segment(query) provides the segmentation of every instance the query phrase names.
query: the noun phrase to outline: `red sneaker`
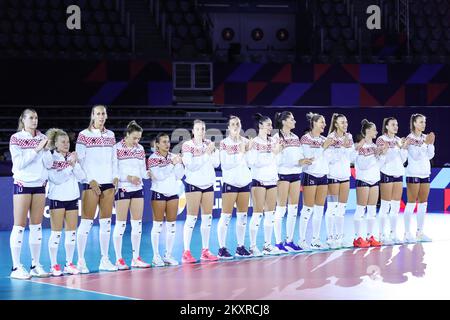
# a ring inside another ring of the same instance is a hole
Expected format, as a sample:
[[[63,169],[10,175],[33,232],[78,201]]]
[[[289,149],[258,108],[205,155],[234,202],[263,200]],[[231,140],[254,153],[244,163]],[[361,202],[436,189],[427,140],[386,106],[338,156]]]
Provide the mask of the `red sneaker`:
[[[370,247],[370,243],[365,240],[361,237],[358,238],[353,241],[353,243],[354,247],[361,248],[366,248]]]
[[[218,261],[218,257],[210,253],[209,249],[202,249],[201,258],[199,258],[203,261]]]
[[[381,242],[376,240],[373,235],[371,237],[366,239],[366,240],[370,245],[372,247],[378,247],[382,245],[382,243]]]
[[[189,250],[185,250],[183,253],[182,258],[182,263],[196,263],[197,261],[192,255],[190,251]]]

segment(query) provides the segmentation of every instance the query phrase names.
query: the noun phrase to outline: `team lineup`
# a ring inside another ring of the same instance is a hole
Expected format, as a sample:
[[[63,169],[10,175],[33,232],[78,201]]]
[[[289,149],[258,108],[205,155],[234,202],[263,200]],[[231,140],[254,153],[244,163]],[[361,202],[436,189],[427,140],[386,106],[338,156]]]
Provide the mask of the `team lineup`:
[[[114,133],[106,128],[107,108],[97,104],[92,109],[88,128],[79,133],[74,152],[69,152],[70,142],[67,132],[53,127],[44,134],[38,131],[38,113],[32,109],[25,109],[19,119],[18,130],[10,139],[14,184],[14,224],[10,237],[12,264],[11,278],[20,279],[90,273],[84,254],[97,209],[99,207],[99,237],[101,256],[99,270],[106,271],[126,270],[130,268],[122,257],[122,240],[130,211],[132,255],[131,268],[174,266],[180,263],[173,255],[179,199],[177,186],[183,178],[186,196],[186,217],[183,230],[183,251],[181,262],[186,264],[198,262],[190,250],[192,234],[200,211],[201,215],[200,231],[202,240],[201,261],[212,261],[351,247],[363,248],[431,240],[424,232],[430,182],[431,160],[434,156],[434,132],[425,134],[426,116],[414,113],[410,119],[410,134],[404,138],[397,137],[398,123],[394,117],[384,118],[379,135],[375,124],[365,119],[361,122],[361,130],[356,139],[347,131],[348,123],[345,115],[335,113],[330,120],[328,135],[325,136],[326,121],[323,115],[307,113],[309,129],[300,137],[293,133],[296,126],[294,115],[287,111],[275,113],[274,120],[258,113],[254,116],[257,136],[249,139],[241,135],[242,126],[239,117],[230,116],[226,138],[218,144],[205,138],[206,128],[203,120],[194,120],[191,140],[183,142],[181,154],[172,154],[169,134],[159,133],[155,139],[155,152],[146,160],[144,147],[139,144],[143,130],[134,120],[129,123],[123,138],[117,143]],[[143,179],[151,179],[151,202],[153,218],[151,237],[153,256],[151,264],[144,261],[140,256],[144,202]],[[222,210],[217,227],[219,250],[216,256],[209,249],[214,199],[215,169],[220,166],[222,171]],[[354,228],[353,243],[344,242],[344,222],[350,187],[351,163],[355,167],[357,204],[353,219]],[[46,183],[50,205],[51,231],[48,246],[51,265],[48,273],[39,262],[42,243],[42,222],[46,198]],[[29,242],[32,264],[29,271],[19,262],[26,223],[29,223]],[[396,232],[405,175],[407,184],[407,201],[404,213],[405,234],[399,237]],[[227,232],[235,207],[237,248],[233,254],[226,246]],[[65,233],[64,244],[66,261],[63,270],[57,261],[57,254],[63,228]],[[117,213],[112,237],[116,262],[112,263],[108,255],[111,236],[111,218],[114,205]],[[159,253],[160,235],[165,225],[165,253]],[[264,238],[262,249],[257,243],[257,233],[262,223]],[[411,221],[417,203],[417,230],[411,231]],[[310,242],[305,239],[309,220],[312,220],[312,238]],[[326,240],[320,237],[322,220],[325,220]],[[81,195],[82,216],[78,222],[78,201]],[[250,244],[247,248],[244,242],[248,224]],[[297,216],[299,216],[298,239],[294,239]],[[253,209],[248,220],[250,196]],[[284,221],[286,238],[281,238]],[[299,211],[300,193],[304,204]],[[72,262],[77,247],[77,263]],[[377,216],[377,205],[380,197],[380,205]],[[273,129],[279,129],[272,137]]]

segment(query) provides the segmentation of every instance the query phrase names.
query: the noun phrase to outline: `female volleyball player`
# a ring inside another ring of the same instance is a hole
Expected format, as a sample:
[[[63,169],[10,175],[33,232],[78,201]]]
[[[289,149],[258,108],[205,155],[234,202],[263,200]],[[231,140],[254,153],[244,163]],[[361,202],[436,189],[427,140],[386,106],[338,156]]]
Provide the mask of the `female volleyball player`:
[[[276,204],[278,175],[277,162],[276,156],[280,153],[282,146],[270,136],[272,131],[272,122],[269,117],[256,113],[254,117],[256,121],[256,126],[258,130],[258,136],[251,140],[249,148],[248,162],[251,168],[252,178],[252,195],[253,211],[249,226],[250,236],[250,253],[254,256],[282,254],[281,250],[271,244],[274,221],[274,212]],[[264,211],[264,243],[263,252],[261,253],[256,244],[256,238],[260,222],[263,215]]]
[[[50,272],[52,276],[61,276],[63,273],[60,266],[57,262],[57,254],[62,232],[63,225],[65,221],[65,243],[66,263],[63,271],[67,274],[77,274],[80,272],[72,262],[76,243],[76,232],[78,221],[78,203],[80,195],[78,181],[85,179],[85,174],[80,166],[76,152],[70,153],[70,142],[68,134],[61,129],[51,128],[47,132],[49,150],[53,150],[53,163],[52,167],[49,171],[49,184],[48,197],[50,205],[51,233],[48,244],[51,267]]]
[[[170,148],[170,137],[165,133],[160,133],[156,136],[155,143],[155,152],[148,158],[148,167],[152,173],[152,200],[153,226],[151,232],[151,240],[153,251],[153,258],[152,263],[154,267],[159,267],[167,265],[174,266],[179,264],[177,260],[172,256],[172,252],[175,238],[176,228],[176,221],[178,209],[178,191],[176,187],[184,175],[184,169],[180,155],[176,155],[169,152]],[[164,215],[166,218],[166,249],[165,254],[162,258],[159,252],[159,239],[163,226]]]
[[[431,241],[431,238],[423,233],[427,204],[430,187],[430,175],[431,171],[430,160],[434,157],[435,149],[434,145],[435,139],[434,133],[424,134],[426,126],[426,117],[421,114],[412,114],[410,121],[410,125],[411,133],[407,136],[408,146],[408,164],[406,169],[407,191],[407,202],[404,213],[405,231],[405,242],[414,242],[414,238],[410,230],[410,224],[411,216],[414,210],[417,201],[418,201],[417,214],[417,222],[416,241]]]
[[[18,129],[16,133],[11,136],[9,148],[11,153],[13,166],[12,169],[14,181],[14,194],[13,198],[14,216],[14,225],[10,237],[10,246],[13,265],[12,267],[11,278],[20,279],[28,279],[32,276],[39,277],[48,277],[49,275],[43,268],[40,262],[40,256],[42,237],[42,225],[41,227],[45,204],[45,187],[48,177],[48,173],[47,169],[51,168],[53,163],[52,155],[48,149],[48,140],[46,136],[37,130],[38,122],[38,116],[35,110],[31,109],[25,109],[20,116],[18,123]],[[30,273],[26,270],[20,262],[20,257],[24,230],[26,226],[28,212],[30,212],[29,225],[30,231],[29,240],[32,262]]]
[[[115,190],[118,184],[117,157],[114,151],[114,146],[116,142],[114,133],[104,127],[107,119],[107,111],[105,106],[101,105],[97,105],[92,108],[90,124],[88,128],[79,133],[76,145],[76,151],[82,168],[86,175],[86,179],[83,180],[82,209],[82,218],[77,233],[77,240],[78,260],[77,267],[81,273],[89,273],[89,269],[87,268],[84,255],[87,239],[95,217],[97,206],[99,206],[99,220],[100,228],[99,235],[101,254],[101,258],[99,270],[110,271],[117,271],[119,268],[110,262],[108,255],[111,227],[111,219]]]
[[[119,181],[118,190],[115,196],[116,220],[113,235],[113,241],[116,258],[116,265],[120,271],[130,269],[122,257],[122,240],[126,227],[128,211],[131,213],[131,239],[133,256],[131,266],[138,268],[148,268],[151,264],[144,262],[140,256],[140,246],[142,230],[142,219],[144,206],[143,179],[148,178],[146,169],[145,152],[143,146],[139,144],[143,130],[135,121],[131,121],[127,126],[125,137],[119,142],[114,147],[117,159]]]
[[[353,243],[354,247],[364,248],[372,246],[379,246],[382,244],[374,237],[374,229],[376,221],[376,205],[378,201],[379,192],[380,168],[385,160],[385,155],[388,149],[388,145],[384,145],[380,150],[373,141],[376,138],[377,132],[375,124],[365,119],[361,123],[361,139],[356,146],[355,151],[356,155],[355,160],[357,203],[356,210],[354,216],[355,235]],[[367,232],[365,238],[362,231],[364,222],[367,222]],[[366,209],[367,207],[367,218],[364,219]]]
[[[184,242],[184,252],[182,258],[182,263],[195,263],[196,259],[192,255],[190,249],[190,245],[192,234],[197,218],[198,212],[201,206],[201,228],[202,244],[201,261],[216,261],[219,259],[209,251],[209,242],[212,219],[212,213],[214,201],[214,190],[213,186],[216,180],[215,170],[220,164],[219,152],[212,141],[205,139],[205,123],[200,120],[195,120],[193,126],[193,138],[182,145],[182,160],[185,167],[185,187],[187,206],[187,214],[184,226],[184,232],[183,236]]]
[[[247,216],[252,178],[250,170],[247,164],[246,157],[248,150],[248,140],[240,135],[241,129],[241,122],[239,118],[235,116],[230,116],[228,123],[228,136],[220,142],[220,159],[223,179],[222,192],[222,212],[218,224],[218,234],[219,248],[218,259],[232,259],[233,257],[226,247],[226,237],[228,226],[232,216],[233,209],[235,204],[237,209],[236,214],[237,218],[236,225],[236,233],[238,245],[235,254],[236,257],[249,257],[250,255],[244,244],[247,220]]]
[[[403,189],[403,176],[405,173],[405,169],[403,165],[407,158],[407,154],[408,140],[402,139],[397,136],[398,128],[398,123],[396,119],[392,117],[384,118],[382,129],[383,133],[375,142],[381,149],[384,145],[388,145],[388,149],[385,162],[381,169],[380,191],[381,195],[381,201],[379,213],[380,225],[380,241],[386,245],[401,243],[403,242],[397,236],[396,230],[401,198]],[[388,216],[390,221],[390,231],[388,235],[385,234],[385,223]]]

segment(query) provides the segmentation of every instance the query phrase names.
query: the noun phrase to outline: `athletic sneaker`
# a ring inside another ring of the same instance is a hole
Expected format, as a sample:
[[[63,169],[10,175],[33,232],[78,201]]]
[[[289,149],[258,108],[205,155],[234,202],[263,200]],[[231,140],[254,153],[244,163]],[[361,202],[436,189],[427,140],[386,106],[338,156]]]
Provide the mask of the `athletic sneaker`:
[[[284,253],[277,247],[272,245],[272,244],[268,244],[263,246],[263,251],[261,252],[265,255],[278,255],[282,253]]]
[[[81,274],[86,274],[90,273],[89,269],[87,267],[85,260],[78,260],[77,267],[77,268]]]
[[[68,274],[75,275],[79,274],[80,272],[77,268],[73,263],[69,263],[68,265],[67,262],[64,268],[64,274]]]
[[[150,264],[143,261],[141,257],[136,258],[138,259],[132,259],[131,266],[131,267],[136,268],[148,268],[152,266]]]
[[[372,247],[379,247],[383,244],[381,242],[376,240],[374,236],[372,235],[371,237],[366,239],[366,240],[370,245]]]
[[[359,237],[356,239],[354,239],[353,243],[354,247],[359,248],[366,248],[370,247],[370,243],[362,238],[363,237]]]
[[[431,242],[432,240],[431,238],[426,235],[422,232],[417,232],[416,235],[417,242]]]
[[[413,235],[409,232],[408,232],[404,234],[404,243],[415,243],[416,241],[416,240]]]
[[[289,253],[288,249],[286,248],[282,242],[281,242],[277,244],[275,244],[275,247],[279,249],[280,253],[283,254]]]
[[[42,265],[38,264],[36,265],[31,267],[30,270],[30,275],[33,277],[45,278],[50,276],[50,274],[44,270]]]
[[[222,247],[224,248],[220,248],[218,252],[218,259],[223,260],[229,260],[233,259],[233,256],[231,255],[226,247]]]
[[[285,241],[284,246],[288,252],[298,252],[302,250],[302,248],[300,247],[292,241],[288,242],[286,242]]]
[[[324,243],[323,243],[318,239],[313,239],[311,243],[311,249],[314,250],[325,250],[329,249],[329,248],[328,244]]]
[[[331,236],[326,240],[326,243],[330,249],[337,249],[339,248],[335,239]]]
[[[55,277],[62,276],[63,274],[61,268],[59,264],[57,264],[53,266],[50,269],[50,275]]]
[[[164,267],[165,265],[164,261],[163,260],[160,255],[154,255],[152,262],[152,266],[155,267]]]
[[[112,264],[108,257],[102,257],[99,266],[99,271],[105,271],[114,272],[118,270],[118,267]]]
[[[210,249],[204,248],[206,249],[202,249],[200,260],[203,261],[218,261],[218,257],[212,254],[209,250]]]
[[[309,245],[306,241],[307,240],[301,240],[298,245],[300,248],[302,252],[304,252],[311,251],[311,247]]]
[[[392,240],[393,244],[403,244],[403,241],[397,237],[393,237]]]
[[[10,276],[11,278],[16,279],[23,280],[27,280],[31,278],[31,276],[28,272],[23,266],[21,263],[18,267],[14,268],[12,268]]]
[[[178,266],[179,264],[179,263],[176,259],[171,256],[169,256],[165,255],[163,258],[164,263],[169,266]]]
[[[130,268],[125,262],[123,258],[119,258],[121,259],[118,259],[115,265],[117,266],[118,270],[129,270]]]
[[[190,251],[189,250],[185,250],[183,253],[182,258],[182,263],[196,263],[197,261],[192,255]]]
[[[246,246],[238,246],[236,249],[235,256],[238,257],[252,257],[251,253],[244,247]]]
[[[259,257],[263,256],[263,253],[259,250],[257,246],[253,246],[255,247],[250,247],[249,253],[254,257]]]
[[[384,245],[392,245],[394,244],[392,240],[387,235],[383,234],[381,234],[380,237],[380,242]]]

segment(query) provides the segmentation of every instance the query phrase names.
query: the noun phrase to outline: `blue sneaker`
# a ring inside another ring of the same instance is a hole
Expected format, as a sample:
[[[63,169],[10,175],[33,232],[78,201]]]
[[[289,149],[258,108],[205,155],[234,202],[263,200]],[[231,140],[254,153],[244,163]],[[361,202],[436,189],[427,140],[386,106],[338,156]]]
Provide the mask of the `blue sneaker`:
[[[218,258],[221,260],[228,260],[233,259],[233,256],[228,252],[227,248],[223,247],[224,248],[220,248],[218,254]]]
[[[252,254],[244,247],[246,246],[240,246],[236,248],[236,251],[235,256],[238,257],[252,257]]]
[[[279,249],[281,254],[284,254],[290,252],[285,247],[282,242],[274,245]]]
[[[300,247],[292,241],[290,242],[285,242],[284,245],[285,249],[289,252],[298,252],[302,251],[302,248]]]

